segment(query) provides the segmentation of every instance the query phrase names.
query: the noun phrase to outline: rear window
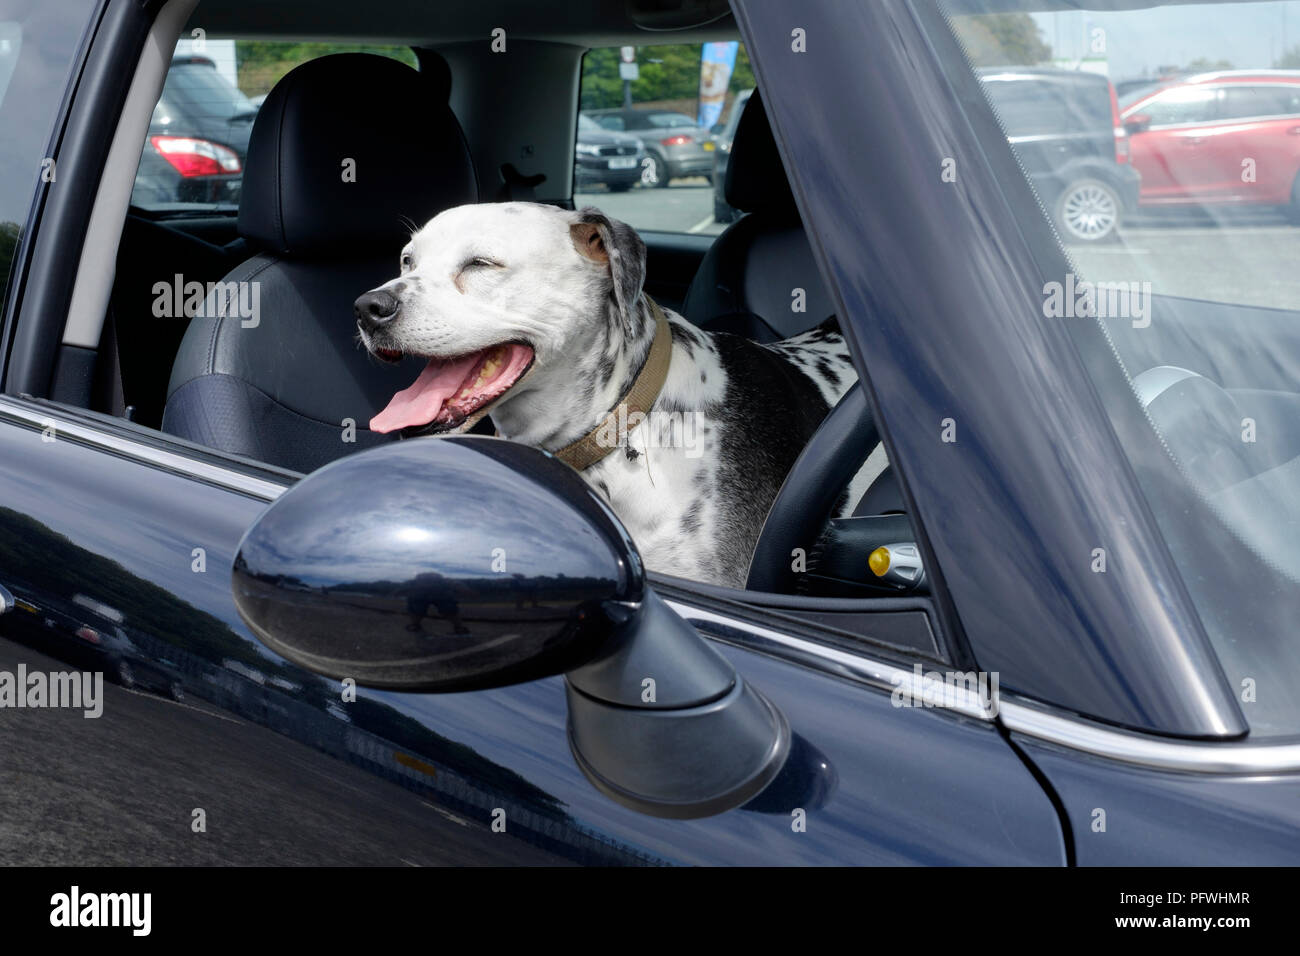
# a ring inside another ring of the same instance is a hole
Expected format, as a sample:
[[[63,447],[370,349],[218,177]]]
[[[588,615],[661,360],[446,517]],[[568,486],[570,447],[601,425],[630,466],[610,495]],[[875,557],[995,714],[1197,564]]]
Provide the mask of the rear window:
[[[248,143],[262,100],[280,78],[301,63],[338,52],[367,52],[390,56],[416,68],[417,60],[410,48],[347,44],[251,41],[229,38],[206,38],[199,42],[186,38],[179,41],[142,150],[131,198],[133,208],[157,218],[237,214]]]
[[[982,76],[989,99],[997,109],[1010,137],[1110,130],[1113,126],[1109,88],[1104,78],[1079,77],[1061,78],[1039,74],[994,73]]]
[[[641,144],[634,164],[626,149],[609,155],[575,148],[574,204],[595,206],[641,230],[716,236],[739,214],[727,205],[721,188],[731,139],[722,133],[733,126],[746,97],[756,84],[744,45],[737,41],[598,48],[585,54],[581,72],[579,134],[588,129],[587,119],[607,131],[623,134]]]
[[[649,113],[644,118],[646,126],[659,128],[692,127],[697,125],[695,120],[690,117],[674,113]]]
[[[1221,113],[1223,118],[1241,118],[1294,115],[1300,112],[1300,82],[1293,86],[1248,86],[1228,85],[1224,89]]]

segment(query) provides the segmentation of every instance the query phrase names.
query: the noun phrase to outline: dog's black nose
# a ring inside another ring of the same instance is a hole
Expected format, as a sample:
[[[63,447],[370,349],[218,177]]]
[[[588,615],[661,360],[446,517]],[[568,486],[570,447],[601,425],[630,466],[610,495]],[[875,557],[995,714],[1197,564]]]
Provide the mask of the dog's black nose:
[[[354,311],[360,323],[367,329],[374,329],[383,325],[395,317],[399,308],[399,301],[391,294],[381,289],[368,292],[359,297],[354,304]]]

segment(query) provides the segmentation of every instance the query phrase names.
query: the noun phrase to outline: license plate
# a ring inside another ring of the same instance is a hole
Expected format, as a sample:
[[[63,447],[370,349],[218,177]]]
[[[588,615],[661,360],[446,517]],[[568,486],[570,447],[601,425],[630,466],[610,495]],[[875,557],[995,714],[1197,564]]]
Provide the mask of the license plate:
[[[630,169],[636,166],[636,157],[615,157],[608,160],[608,169]]]
[[[702,144],[703,151],[713,151],[716,144],[712,141],[707,141]]]

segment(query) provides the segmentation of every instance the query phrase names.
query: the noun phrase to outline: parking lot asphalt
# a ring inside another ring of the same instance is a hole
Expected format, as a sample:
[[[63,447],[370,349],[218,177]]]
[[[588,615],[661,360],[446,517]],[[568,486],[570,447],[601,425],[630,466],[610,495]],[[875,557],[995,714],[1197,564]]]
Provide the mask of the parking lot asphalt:
[[[1114,241],[1066,245],[1082,278],[1094,281],[1150,282],[1153,294],[1284,309],[1300,309],[1300,228],[1269,209],[1253,213],[1236,213],[1218,220],[1195,213],[1133,216]],[[625,193],[609,193],[599,187],[574,195],[577,206],[593,205],[643,231],[668,231],[717,236],[726,226],[713,220],[713,189],[706,179],[697,177],[673,181],[669,187],[654,189],[639,187]]]
[[[0,716],[7,724],[6,749],[0,756],[0,865],[353,865],[420,866],[462,864],[469,859],[484,865],[566,865],[568,861],[530,845],[492,833],[486,820],[449,812],[409,790],[193,698],[179,702],[105,683],[102,716],[86,720],[81,709],[4,709]],[[21,661],[32,672],[57,673],[68,665],[0,637],[0,670],[15,672]],[[205,830],[194,832],[194,810],[202,809]],[[166,737],[150,730],[165,724]]]

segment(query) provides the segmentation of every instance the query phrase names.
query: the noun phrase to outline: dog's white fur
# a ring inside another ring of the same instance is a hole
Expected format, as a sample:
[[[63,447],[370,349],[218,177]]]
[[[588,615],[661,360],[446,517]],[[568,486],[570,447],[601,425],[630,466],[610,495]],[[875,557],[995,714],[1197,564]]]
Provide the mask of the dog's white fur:
[[[537,203],[467,205],[444,211],[416,232],[403,252],[400,276],[380,287],[400,301],[399,315],[380,332],[361,332],[366,348],[442,357],[462,355],[509,341],[526,341],[536,352],[532,370],[490,408],[491,418],[503,437],[553,451],[585,435],[623,398],[648,354],[655,324],[639,294],[644,276],[644,245],[630,228],[588,209],[575,212]],[[750,552],[785,470],[770,463],[790,451],[750,441],[745,454],[760,460],[737,462],[727,443],[745,429],[746,383],[732,381],[738,340],[706,333],[674,312],[665,310],[674,335],[668,378],[647,422],[627,433],[626,444],[582,472],[584,477],[609,503],[633,536],[649,568],[694,579],[743,587]],[[810,379],[827,407],[832,407],[856,379],[842,337],[822,329],[765,347],[745,342],[744,349],[764,349]],[[866,484],[860,475],[848,499],[855,502]]]

